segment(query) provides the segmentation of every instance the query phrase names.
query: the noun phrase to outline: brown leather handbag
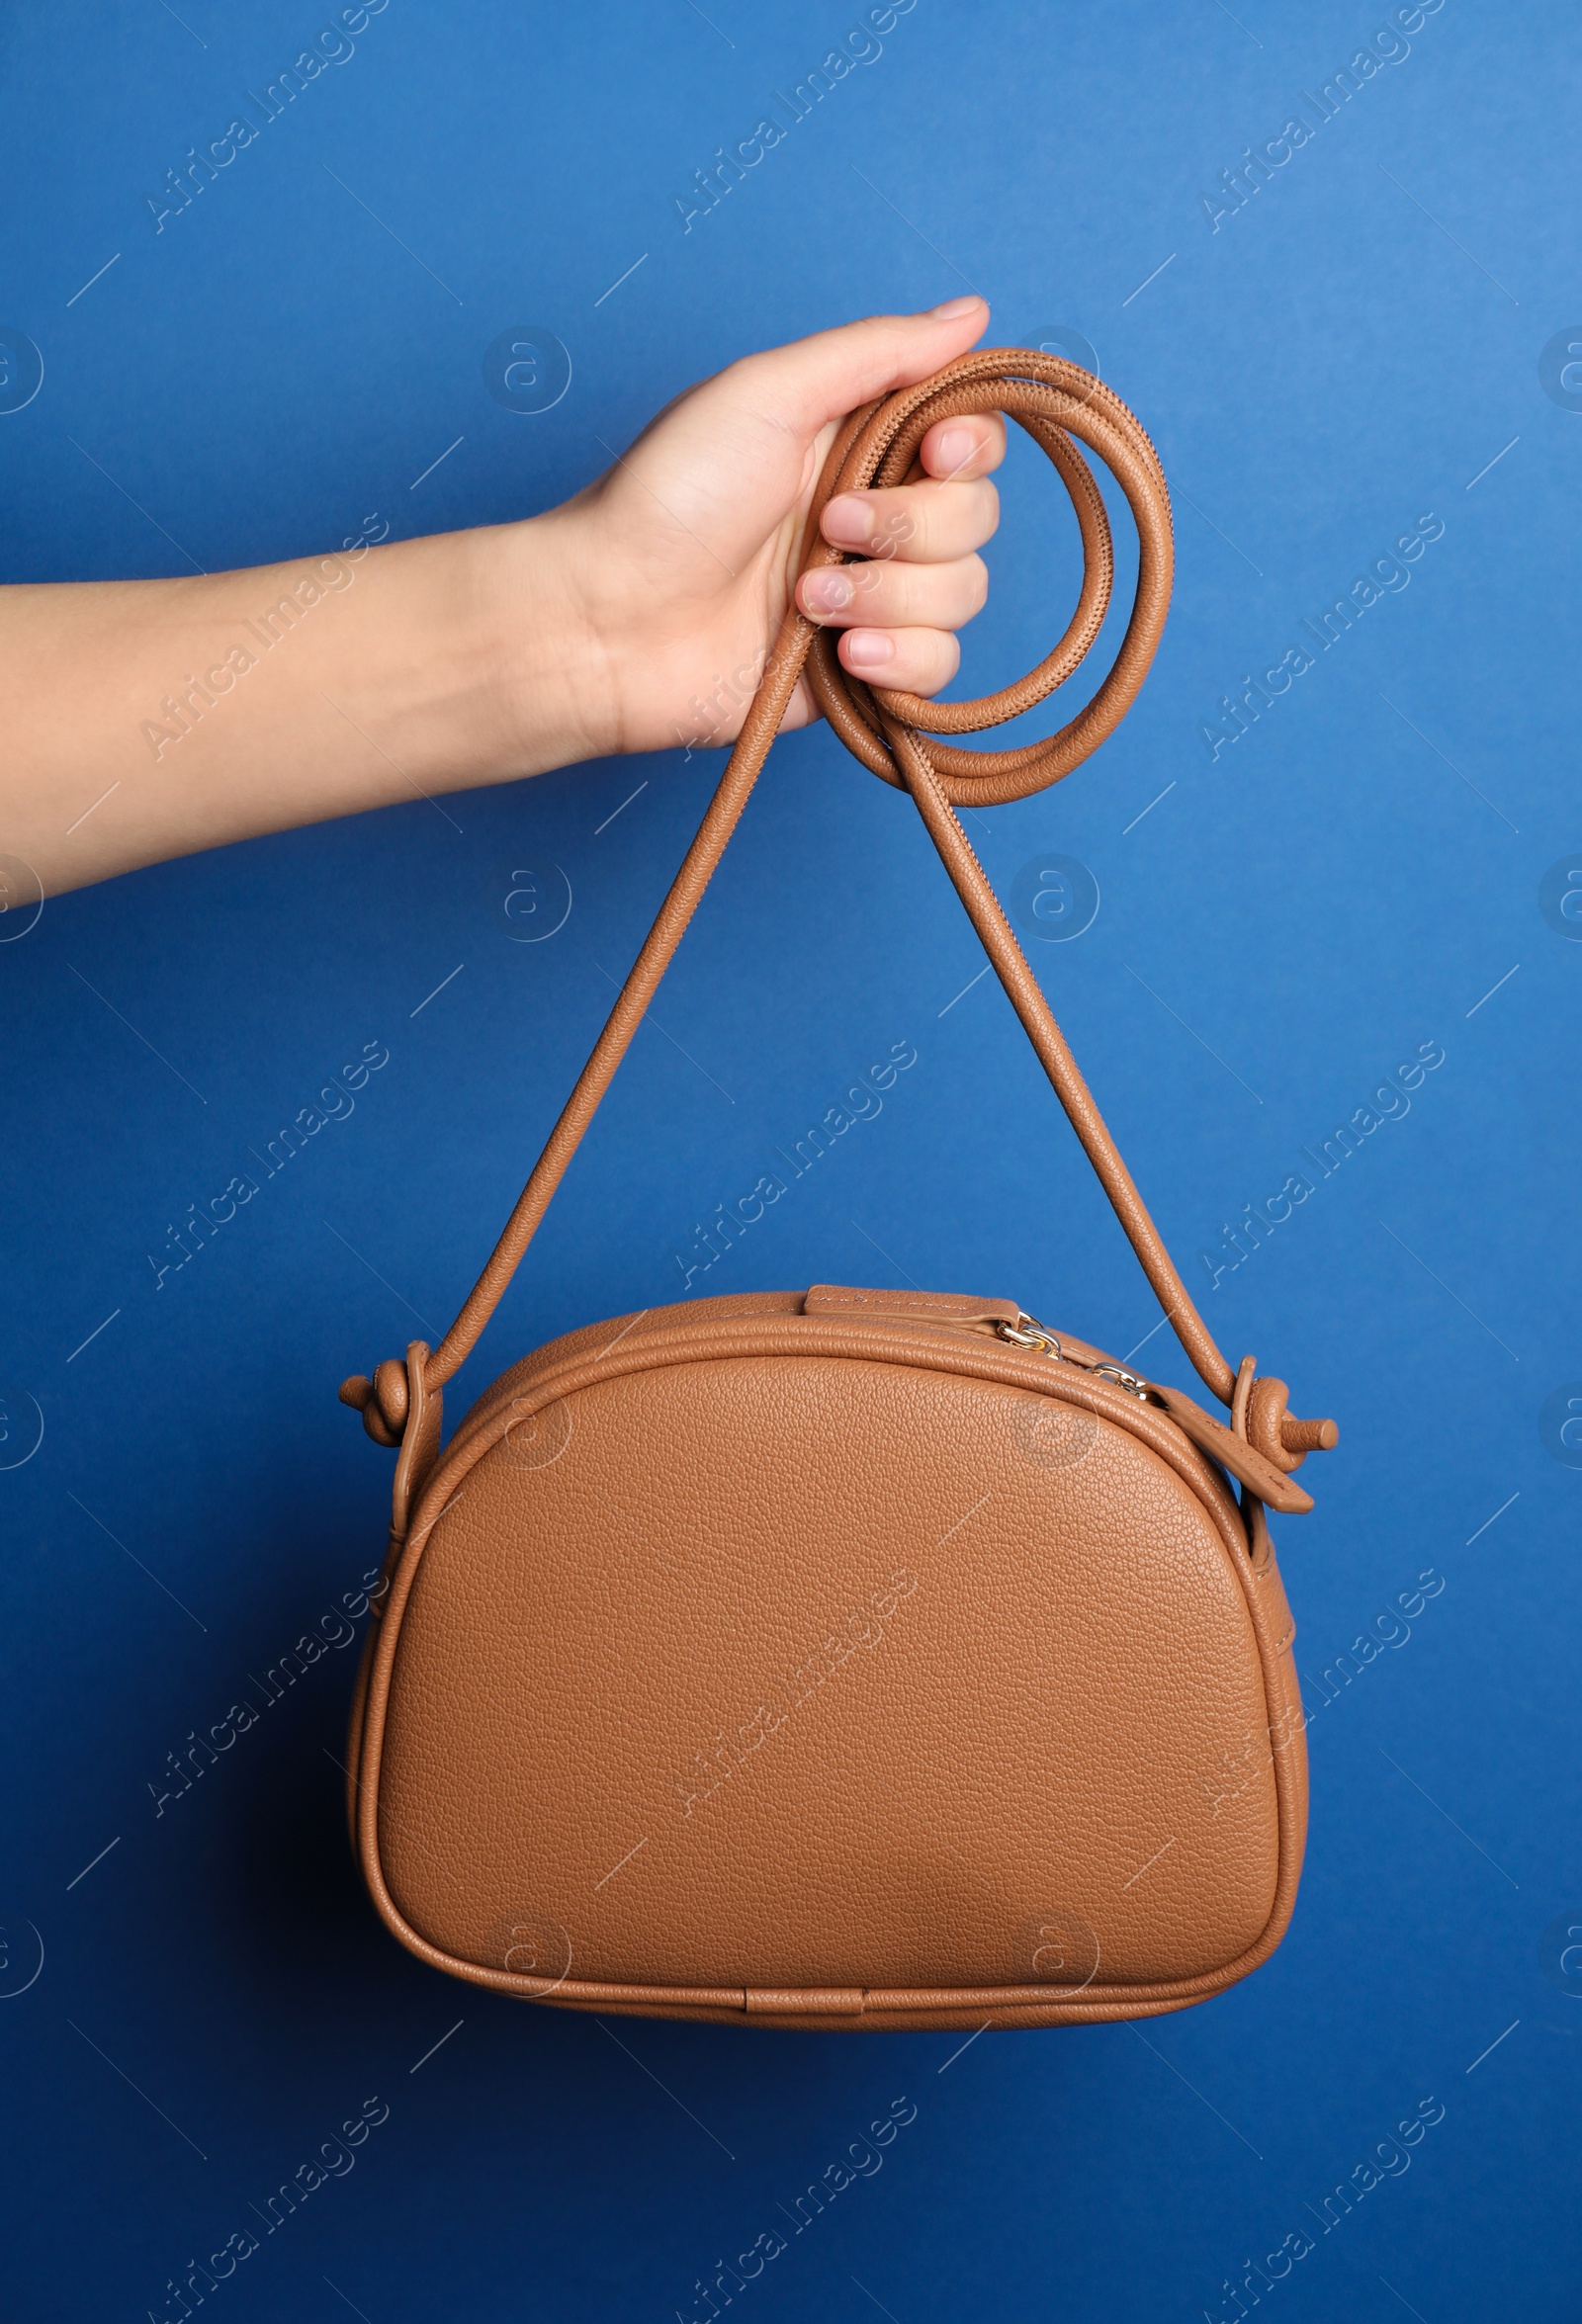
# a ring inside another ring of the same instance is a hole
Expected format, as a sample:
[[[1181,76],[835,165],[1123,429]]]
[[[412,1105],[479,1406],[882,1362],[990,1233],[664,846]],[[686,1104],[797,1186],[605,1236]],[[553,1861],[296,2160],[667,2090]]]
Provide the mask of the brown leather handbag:
[[[1264,1513],[1312,1507],[1291,1473],[1336,1427],[1291,1417],[1282,1382],[1228,1365],[1186,1293],[953,811],[1025,797],[1077,766],[1119,721],[1147,671],[1167,611],[1173,559],[1168,491],[1151,441],[1116,395],[1065,360],[1005,349],[978,353],[848,417],[831,451],[809,525],[808,562],[838,562],[816,524],[832,490],[901,482],[928,426],[963,412],[1008,411],[1042,446],[1072,494],[1085,548],[1085,581],[1066,637],[1035,672],[998,696],[951,706],[858,684],[841,670],[831,639],[792,608],[700,830],[501,1239],[448,1336],[342,1386],[378,1443],[398,1446],[389,1551],[351,1716],[349,1815],[367,1884],[389,1928],[419,1958],[472,1983],[567,2008],[789,2027],[964,2029],[1146,2017],[1215,1994],[1267,1959],[1289,1922],[1304,1845],[1307,1770],[1290,1618]],[[1185,1351],[1229,1420],[999,1299],[840,1288],[703,1299],[587,1326],[525,1356],[477,1402],[441,1451],[441,1394],[501,1298],[717,865],[804,668],[829,723],[868,769],[909,792]],[[1101,456],[1133,509],[1140,549],[1135,602],[1115,664],[1085,709],[1051,739],[993,754],[935,739],[993,726],[1044,698],[1073,672],[1102,624],[1114,569],[1104,504],[1075,438]]]

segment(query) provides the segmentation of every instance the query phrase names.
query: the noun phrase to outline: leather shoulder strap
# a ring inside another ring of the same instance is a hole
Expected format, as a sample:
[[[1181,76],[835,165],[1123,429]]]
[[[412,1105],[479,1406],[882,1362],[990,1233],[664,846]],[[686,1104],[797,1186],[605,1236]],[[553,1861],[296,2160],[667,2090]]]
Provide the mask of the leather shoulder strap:
[[[901,482],[926,430],[943,418],[995,410],[1011,413],[1045,451],[1072,496],[1086,553],[1084,584],[1066,636],[1038,667],[1014,685],[977,701],[943,704],[859,683],[841,668],[833,636],[789,609],[716,793],[594,1048],[483,1270],[443,1342],[431,1354],[421,1343],[341,1389],[378,1442],[399,1443],[413,1405],[432,1418],[441,1390],[470,1353],[511,1279],[655,993],[742,814],[803,671],[833,729],[871,772],[910,791],[979,936],[1188,1360],[1246,1436],[1250,1415],[1277,1466],[1290,1470],[1315,1441],[1333,1441],[1333,1423],[1302,1423],[1285,1414],[1283,1385],[1271,1379],[1252,1383],[1252,1358],[1233,1371],[1186,1292],[955,813],[957,804],[990,805],[1030,796],[1078,766],[1118,724],[1146,676],[1164,625],[1172,586],[1173,545],[1168,489],[1152,442],[1126,406],[1094,377],[1060,358],[1014,349],[974,352],[929,379],[851,414],[836,435],[808,519],[806,566],[842,562],[818,532],[818,513],[835,491]],[[1114,560],[1103,499],[1074,437],[1099,454],[1125,493],[1136,525],[1140,553],[1134,605],[1113,665],[1088,704],[1050,738],[1004,751],[971,751],[938,738],[999,725],[1043,700],[1072,674],[1099,634],[1110,600]],[[422,1365],[417,1395],[409,1380],[409,1365]]]

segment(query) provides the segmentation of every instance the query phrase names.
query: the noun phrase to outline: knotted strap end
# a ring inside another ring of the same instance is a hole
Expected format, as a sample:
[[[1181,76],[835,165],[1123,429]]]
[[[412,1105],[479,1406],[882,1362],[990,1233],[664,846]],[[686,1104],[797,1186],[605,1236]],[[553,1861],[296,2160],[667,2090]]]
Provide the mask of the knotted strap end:
[[[373,1441],[390,1450],[400,1446],[410,1402],[406,1363],[400,1359],[387,1359],[378,1366],[372,1380],[357,1374],[344,1381],[338,1392],[339,1402],[362,1413],[365,1431]]]
[[[1284,1382],[1274,1377],[1253,1379],[1246,1402],[1245,1433],[1249,1443],[1285,1474],[1295,1472],[1310,1451],[1333,1449],[1338,1442],[1338,1426],[1333,1419],[1301,1420],[1287,1411],[1288,1390]]]

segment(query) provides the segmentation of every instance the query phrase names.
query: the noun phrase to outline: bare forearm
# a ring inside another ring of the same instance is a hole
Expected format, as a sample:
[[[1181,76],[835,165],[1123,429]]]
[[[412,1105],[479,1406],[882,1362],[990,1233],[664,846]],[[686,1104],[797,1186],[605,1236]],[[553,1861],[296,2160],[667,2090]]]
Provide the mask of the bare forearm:
[[[820,518],[827,542],[859,561],[798,577],[815,483],[843,413],[961,355],[987,319],[976,297],[913,317],[876,317],[744,360],[674,400],[608,473],[559,508],[527,521],[190,579],[0,588],[0,854],[23,858],[49,895],[232,840],[611,754],[735,735],[796,583],[804,615],[838,627],[845,668],[882,685],[931,694],[955,673],[957,628],[981,606],[987,574],[976,551],[994,531],[1003,425],[993,418],[938,422],[918,448],[920,481],[834,500]],[[784,714],[789,726],[817,714],[804,683]]]
[[[8,747],[0,764],[0,844],[32,865],[47,893],[58,893],[144,864],[264,832],[566,764],[602,746],[582,710],[598,700],[597,676],[569,610],[554,517],[191,579],[21,587],[0,596],[0,675]]]

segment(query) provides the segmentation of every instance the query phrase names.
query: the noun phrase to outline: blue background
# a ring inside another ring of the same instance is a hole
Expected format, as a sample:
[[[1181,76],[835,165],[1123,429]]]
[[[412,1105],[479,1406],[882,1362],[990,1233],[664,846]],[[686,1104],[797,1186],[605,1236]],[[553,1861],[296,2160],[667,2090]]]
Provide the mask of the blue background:
[[[0,952],[8,1109],[4,1341],[15,1454],[37,1400],[44,1443],[1,1477],[5,1641],[9,2309],[35,2320],[177,2315],[166,2281],[251,2225],[262,2246],[208,2301],[240,2319],[670,2318],[898,2095],[917,2121],[734,2305],[768,2319],[1236,2315],[1222,2285],[1305,2228],[1315,2248],[1248,2305],[1296,2319],[1575,2314],[1578,1997],[1552,1924],[1582,1918],[1577,1813],[1576,1472],[1544,1446],[1539,1408],[1576,1377],[1577,949],[1538,907],[1543,871],[1577,850],[1577,414],[1543,390],[1539,354],[1582,307],[1570,150],[1582,43],[1560,19],[1452,1],[1217,229],[1200,198],[1387,20],[1368,0],[1082,8],[923,0],[725,201],[684,232],[673,196],[859,19],[838,0],[674,0],[581,12],[400,0],[162,231],[144,197],[332,18],[327,6],[143,1],[8,16],[0,317],[44,351],[42,391],[0,422],[8,579],[166,574],[329,550],[376,512],[395,537],[530,513],[574,489],[673,391],[738,355],[860,313],[985,292],[997,342],[1074,329],[1154,435],[1177,498],[1179,588],[1163,650],[1124,731],[1064,785],[972,826],[1003,894],[1035,855],[1078,858],[1101,893],[1082,939],[1029,950],[1148,1198],[1233,1360],[1249,1345],[1343,1435],[1280,1540],[1312,1710],[1313,1832],[1295,1926],[1273,1965],[1219,2001],[1140,2028],[853,2039],[559,2018],[441,1981],[381,1932],[346,1856],[337,1766],[354,1652],[330,1653],[189,1792],[155,1813],[160,1768],[378,1561],[390,1469],[333,1398],[340,1377],[447,1325],[577,1070],[718,774],[717,752],[604,764],[231,848],[66,897]],[[780,744],[647,1030],[451,1410],[542,1336],[679,1292],[676,1252],[895,1040],[920,1053],[885,1104],[693,1290],[871,1281],[996,1292],[1124,1354],[1159,1316],[1002,997],[982,956],[909,808],[817,730]],[[1045,465],[1021,446],[963,684],[1000,684],[1046,650],[1076,590],[1076,530]],[[391,1052],[355,1105],[160,1289],[147,1254],[370,1040]],[[1446,1053],[1413,1099],[1213,1291],[1199,1255],[1425,1041]],[[1197,725],[1428,513],[1445,528],[1391,594],[1213,759]],[[483,351],[514,324],[558,335],[573,378],[552,412],[516,415],[485,392]],[[391,2109],[356,2163],[268,2238],[250,2210],[370,2096]],[[1311,2209],[1428,2097],[1445,2108],[1411,2159],[1326,2234]],[[1445,1589],[1330,1701],[1316,1676],[1429,1568]],[[573,901],[552,941],[518,943],[503,899],[524,866]],[[1164,1333],[1139,1360],[1187,1378]]]

